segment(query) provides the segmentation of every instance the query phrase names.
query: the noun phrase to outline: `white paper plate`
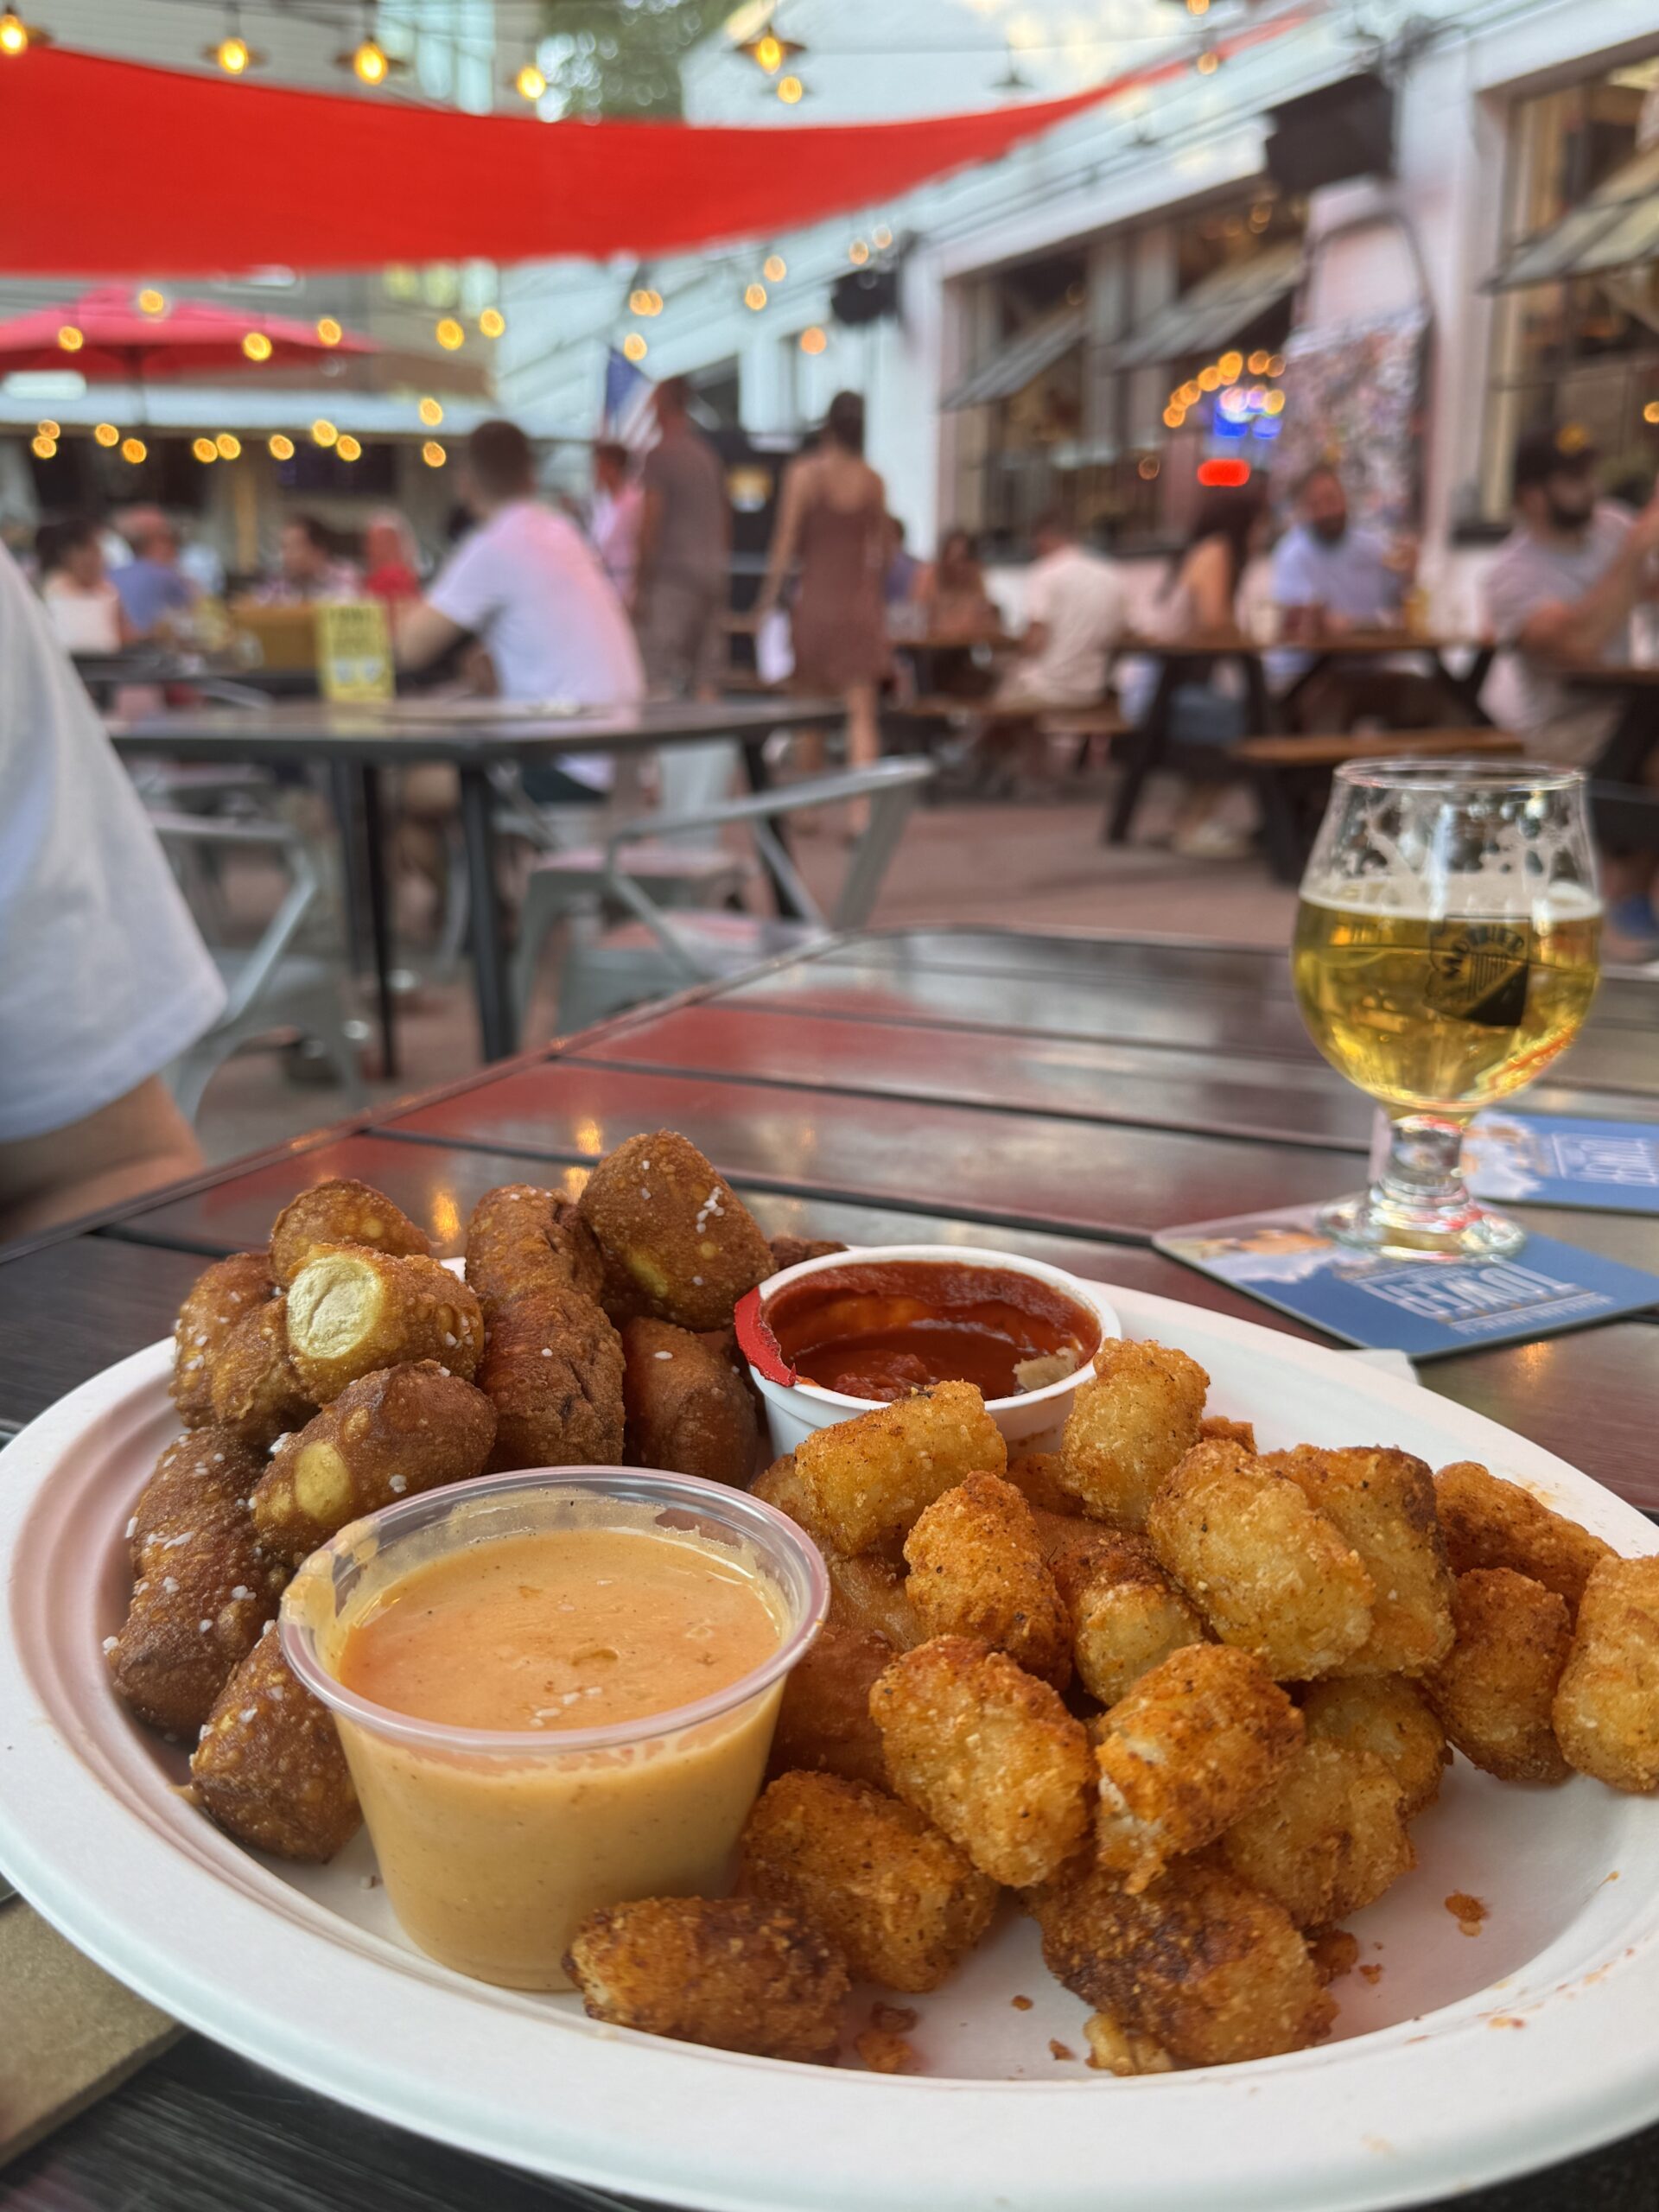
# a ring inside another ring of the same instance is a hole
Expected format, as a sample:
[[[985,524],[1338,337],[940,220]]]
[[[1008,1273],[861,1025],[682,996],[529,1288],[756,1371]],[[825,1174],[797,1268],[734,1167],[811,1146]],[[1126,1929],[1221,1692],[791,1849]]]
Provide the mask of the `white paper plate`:
[[[432,2137],[541,2172],[716,2212],[1329,2212],[1408,2203],[1556,2161],[1659,2116],[1659,1802],[1622,1797],[1582,1778],[1557,1791],[1499,1787],[1458,1762],[1438,1805],[1414,1827],[1421,1866],[1351,1927],[1378,1979],[1339,1981],[1338,2038],[1316,2050],[1244,2066],[1121,2082],[1083,2067],[1084,2006],[1046,1974],[1031,1925],[1013,1914],[945,1990],[916,2000],[921,2077],[781,2065],[652,2039],[588,2022],[572,1998],[536,1998],[469,1983],[414,1954],[392,1923],[362,1838],[330,1868],[289,1870],[238,1848],[175,1795],[183,1762],[130,1722],[108,1691],[99,1650],[126,1600],[125,1522],[156,1455],[175,1429],[165,1390],[170,1347],[158,1344],[82,1387],[28,1428],[0,1457],[0,1863],[44,1914],[109,1970],[189,2024],[327,2095]],[[1112,1287],[1127,1332],[1182,1345],[1211,1370],[1215,1407],[1255,1421],[1263,1446],[1386,1441],[1439,1464],[1471,1456],[1527,1483],[1629,1554],[1656,1548],[1643,1516],[1560,1461],[1474,1414],[1344,1357],[1204,1311]],[[1481,1934],[1465,1938],[1442,1900],[1471,1891],[1491,1909]]]

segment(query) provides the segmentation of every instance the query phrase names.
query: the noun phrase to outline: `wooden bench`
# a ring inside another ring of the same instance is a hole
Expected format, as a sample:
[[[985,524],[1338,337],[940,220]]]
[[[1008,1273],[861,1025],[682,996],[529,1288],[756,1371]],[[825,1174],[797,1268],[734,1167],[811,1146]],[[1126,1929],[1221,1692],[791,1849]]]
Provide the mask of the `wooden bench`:
[[[954,722],[1024,726],[1073,742],[1072,773],[1082,773],[1096,744],[1101,743],[1109,754],[1113,742],[1132,728],[1110,700],[1088,708],[1062,709],[1032,702],[999,703],[988,696],[977,698],[924,693],[908,700],[893,700],[884,702],[884,715],[896,723],[948,725]]]
[[[1510,733],[1488,728],[1455,728],[1430,730],[1383,731],[1347,735],[1249,736],[1227,750],[1227,758],[1243,766],[1251,777],[1262,804],[1263,841],[1274,874],[1281,880],[1295,884],[1300,879],[1328,795],[1332,771],[1350,762],[1371,759],[1418,759],[1514,756],[1524,750],[1519,739]]]

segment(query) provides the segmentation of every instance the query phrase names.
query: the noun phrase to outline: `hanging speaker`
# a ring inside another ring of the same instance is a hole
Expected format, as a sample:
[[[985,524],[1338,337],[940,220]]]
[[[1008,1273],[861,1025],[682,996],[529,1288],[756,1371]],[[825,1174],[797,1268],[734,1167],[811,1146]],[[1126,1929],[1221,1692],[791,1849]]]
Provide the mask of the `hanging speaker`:
[[[842,326],[858,327],[897,315],[899,307],[899,270],[893,266],[874,266],[852,270],[837,279],[832,289],[830,303],[833,318]]]
[[[1266,167],[1268,174],[1285,193],[1302,196],[1320,187],[1363,175],[1389,176],[1393,173],[1394,92],[1380,76],[1364,72],[1272,109],[1273,130],[1266,143]]]

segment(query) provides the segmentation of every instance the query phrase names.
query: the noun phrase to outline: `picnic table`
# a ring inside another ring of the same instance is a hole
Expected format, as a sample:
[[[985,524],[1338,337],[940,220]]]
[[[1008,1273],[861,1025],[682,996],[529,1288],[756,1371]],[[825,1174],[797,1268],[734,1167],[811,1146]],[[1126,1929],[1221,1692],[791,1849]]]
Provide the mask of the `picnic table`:
[[[861,1243],[941,1240],[1006,1249],[1312,1338],[1318,1333],[1152,1250],[1152,1233],[1190,1220],[1331,1196],[1362,1179],[1371,1128],[1369,1105],[1318,1058],[1303,1033],[1281,952],[1188,941],[940,928],[861,933],[638,1012],[441,1090],[227,1166],[0,1254],[0,1421],[22,1423],[92,1373],[168,1332],[176,1306],[206,1257],[263,1243],[275,1211],[302,1185],[337,1174],[378,1185],[449,1252],[459,1249],[470,1206],[493,1185],[529,1179],[573,1191],[596,1157],[633,1132],[668,1125],[688,1134],[726,1173],[767,1230]],[[608,2199],[507,2172],[327,2103],[193,2036],[21,2158],[6,2177],[12,2212],[55,2212],[66,2202],[302,2204],[311,2212],[359,2212],[366,2201],[418,2212],[600,2212]],[[1649,1313],[1525,1344],[1461,1353],[1423,1366],[1423,1384],[1516,1427],[1649,1510],[1659,1510],[1651,1448],[1659,1332]],[[1659,1039],[1652,985],[1618,976],[1606,979],[1584,1035],[1528,1102],[1539,1110],[1651,1118],[1659,1107]],[[1546,2212],[1568,2202],[1649,2212],[1659,2127],[1531,2178],[1457,2196],[1457,2212]],[[1634,1264],[1659,1267],[1659,1223],[1638,1216],[1527,1209],[1538,1229]]]

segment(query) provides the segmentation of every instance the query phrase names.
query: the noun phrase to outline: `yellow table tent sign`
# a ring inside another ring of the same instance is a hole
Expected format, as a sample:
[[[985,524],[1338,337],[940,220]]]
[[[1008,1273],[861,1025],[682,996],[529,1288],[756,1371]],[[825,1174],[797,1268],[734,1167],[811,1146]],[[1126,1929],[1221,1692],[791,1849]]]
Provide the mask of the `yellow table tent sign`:
[[[322,696],[333,701],[390,700],[395,690],[391,633],[385,606],[377,600],[321,602],[317,607],[317,657]]]

